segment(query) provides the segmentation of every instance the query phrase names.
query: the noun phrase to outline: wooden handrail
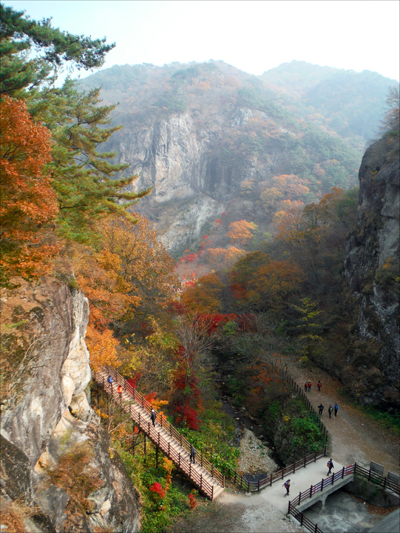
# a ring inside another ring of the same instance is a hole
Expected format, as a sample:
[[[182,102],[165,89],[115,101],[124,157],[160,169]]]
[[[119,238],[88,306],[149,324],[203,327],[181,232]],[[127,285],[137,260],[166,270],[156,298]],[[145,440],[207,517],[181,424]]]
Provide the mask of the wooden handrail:
[[[214,485],[208,482],[206,478],[192,467],[189,458],[189,454],[191,447],[190,443],[170,424],[163,419],[162,415],[158,414],[161,430],[156,429],[150,422],[151,404],[125,381],[123,377],[111,367],[105,367],[101,371],[92,373],[95,379],[130,416],[144,433],[169,457],[182,472],[186,474],[201,492],[211,499],[214,497]],[[147,411],[148,417],[141,416],[141,413],[135,409],[134,404],[127,401],[122,402],[122,396],[117,391],[117,387],[113,386],[113,383],[109,384],[105,378],[106,374],[111,375],[117,384],[122,386],[124,391],[143,409]],[[212,465],[203,458],[203,466],[207,468],[207,462],[210,467],[210,471],[211,477],[215,479],[221,487],[224,487],[224,476]],[[184,453],[177,452],[171,445],[170,441],[165,439],[162,433],[167,428],[168,432],[176,441],[177,446],[184,449]]]

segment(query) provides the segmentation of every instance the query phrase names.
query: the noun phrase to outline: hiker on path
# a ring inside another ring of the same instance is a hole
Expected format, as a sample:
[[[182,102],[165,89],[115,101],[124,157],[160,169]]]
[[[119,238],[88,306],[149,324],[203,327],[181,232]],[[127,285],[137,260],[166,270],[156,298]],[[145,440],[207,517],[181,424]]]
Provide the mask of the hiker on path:
[[[331,473],[331,471],[334,467],[332,460],[332,459],[331,457],[327,464],[328,470],[329,468],[327,475],[329,476]]]
[[[156,414],[154,409],[152,409],[151,414],[151,420],[154,428],[156,419]]]
[[[330,405],[328,409],[329,418],[331,418],[331,416],[333,409],[331,405]]]
[[[285,496],[289,495],[290,483],[290,479],[289,479],[283,484],[284,488],[285,486],[286,492]]]
[[[112,384],[113,379],[111,375],[109,375],[107,379],[107,382],[110,384]]]
[[[308,380],[308,389],[310,393],[311,391],[311,385],[312,385],[310,380],[309,382]]]
[[[120,384],[117,389],[118,395],[119,393],[120,401],[122,401],[122,387]]]
[[[318,381],[317,387],[318,385],[318,391],[320,392],[322,385],[321,381]]]
[[[335,403],[334,410],[335,418],[337,415],[337,413],[339,408],[337,403]]]
[[[309,391],[308,390],[308,382],[306,382],[305,385],[305,392]]]
[[[322,402],[318,407],[319,411],[319,415],[321,416],[323,412],[324,408],[324,405],[323,407]]]
[[[195,460],[196,452],[195,448],[192,445],[190,453],[190,463],[191,463],[195,464]]]

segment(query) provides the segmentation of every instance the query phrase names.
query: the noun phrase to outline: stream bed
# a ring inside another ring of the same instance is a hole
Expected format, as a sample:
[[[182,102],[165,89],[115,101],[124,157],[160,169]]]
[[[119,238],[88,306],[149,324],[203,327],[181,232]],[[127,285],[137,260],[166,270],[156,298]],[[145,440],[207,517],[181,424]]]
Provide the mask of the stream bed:
[[[382,514],[370,511],[369,507],[366,503],[342,490],[338,490],[329,496],[326,501],[325,508],[319,511],[320,506],[318,503],[304,511],[304,515],[313,522],[318,525],[321,530],[328,533],[362,533],[373,532],[377,524],[382,518]]]

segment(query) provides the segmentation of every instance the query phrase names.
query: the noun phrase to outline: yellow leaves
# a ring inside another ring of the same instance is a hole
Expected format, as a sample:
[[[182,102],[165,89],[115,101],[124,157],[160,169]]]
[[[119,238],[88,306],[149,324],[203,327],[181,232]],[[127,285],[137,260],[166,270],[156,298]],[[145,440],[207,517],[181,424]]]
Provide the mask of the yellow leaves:
[[[245,250],[239,249],[231,245],[228,249],[222,248],[209,248],[207,251],[207,258],[208,262],[216,268],[230,268],[239,258],[243,256],[247,253]]]
[[[93,370],[98,370],[100,366],[105,365],[118,366],[119,362],[116,349],[119,344],[118,340],[113,337],[113,332],[108,329],[101,331],[98,330],[89,324],[87,328],[86,341],[90,354],[90,359]]]
[[[252,231],[254,231],[255,227],[253,223],[250,223],[245,220],[233,222],[230,225],[230,229],[227,235],[231,240],[231,242],[238,241],[244,245],[248,243],[253,237]]]
[[[242,196],[243,195],[249,195],[254,187],[254,180],[253,178],[249,178],[251,179],[241,181],[240,186]]]

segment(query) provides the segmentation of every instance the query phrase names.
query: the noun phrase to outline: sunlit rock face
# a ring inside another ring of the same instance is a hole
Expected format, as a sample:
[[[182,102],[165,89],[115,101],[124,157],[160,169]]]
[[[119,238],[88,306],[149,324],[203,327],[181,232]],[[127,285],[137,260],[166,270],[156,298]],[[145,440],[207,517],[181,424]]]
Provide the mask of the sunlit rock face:
[[[27,320],[25,335],[25,348],[11,386],[1,405],[1,427],[0,501],[6,506],[13,501],[23,498],[38,505],[41,510],[36,520],[28,516],[23,517],[23,529],[29,532],[54,531],[67,533],[75,528],[82,531],[93,532],[98,528],[126,531],[138,531],[140,526],[139,496],[118,457],[110,452],[110,439],[100,427],[98,417],[89,405],[86,390],[91,378],[88,350],[85,341],[86,328],[89,320],[89,303],[83,294],[49,277],[39,286],[22,283],[19,289],[2,297],[3,314]],[[74,495],[73,487],[61,484],[53,485],[47,471],[57,469],[64,457],[73,456],[77,446],[87,446],[87,470],[95,473],[96,485],[92,491],[89,486],[87,501],[80,502]],[[85,512],[88,505],[90,513]]]
[[[377,358],[372,365],[367,360],[365,367],[360,367],[360,377],[373,392],[366,391],[360,399],[365,403],[392,405],[399,405],[400,363],[399,308],[398,296],[396,294],[396,277],[398,273],[399,233],[399,156],[393,153],[393,147],[383,138],[369,147],[364,156],[359,172],[360,188],[357,229],[348,240],[346,253],[345,274],[350,286],[359,299],[360,304],[358,321],[359,335],[362,340],[370,339],[375,341],[377,348]]]

